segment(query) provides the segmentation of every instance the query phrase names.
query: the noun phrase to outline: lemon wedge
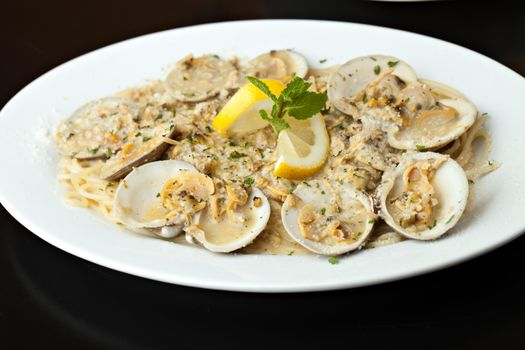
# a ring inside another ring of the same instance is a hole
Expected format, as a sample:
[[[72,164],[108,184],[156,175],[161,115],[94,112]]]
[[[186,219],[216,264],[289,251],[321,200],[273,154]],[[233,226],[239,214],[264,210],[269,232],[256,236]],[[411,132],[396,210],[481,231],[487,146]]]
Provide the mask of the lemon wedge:
[[[240,135],[251,132],[255,130],[263,128],[268,125],[268,122],[262,119],[259,114],[259,110],[264,109],[269,113],[274,102],[254,85],[249,82],[237,91],[218,114],[213,121],[213,128],[217,131],[224,137],[235,134]],[[274,95],[279,96],[285,85],[280,81],[268,79],[261,80],[266,84]]]
[[[285,118],[291,127],[284,130],[279,133],[277,144],[277,159],[274,170],[274,175],[288,179],[302,179],[313,175],[323,167],[328,157],[329,151],[329,138],[323,118],[321,114],[316,114],[312,118],[304,120],[299,120],[289,117]]]

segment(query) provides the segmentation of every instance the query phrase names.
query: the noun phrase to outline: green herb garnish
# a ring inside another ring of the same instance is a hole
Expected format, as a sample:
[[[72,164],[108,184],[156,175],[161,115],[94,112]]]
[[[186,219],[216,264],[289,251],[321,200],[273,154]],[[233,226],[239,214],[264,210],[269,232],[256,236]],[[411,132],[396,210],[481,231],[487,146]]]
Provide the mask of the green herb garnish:
[[[381,67],[378,65],[376,65],[373,70],[376,75],[378,75],[381,71]]]
[[[100,144],[99,146],[89,149],[88,147],[88,151],[92,154],[96,154],[100,148]]]
[[[242,157],[246,157],[247,155],[243,153],[237,152],[239,151],[235,151],[231,153],[230,154],[228,158],[231,160],[234,160],[238,159]]]
[[[250,186],[254,184],[255,180],[253,178],[249,177],[244,180],[244,184]]]
[[[321,215],[325,215],[326,211],[326,208],[321,208],[320,211]]]
[[[329,263],[333,265],[338,264],[339,262],[338,258],[335,256],[331,256],[328,260]]]
[[[387,63],[390,68],[391,68],[395,66],[400,62],[398,61],[388,61]]]
[[[290,81],[278,97],[273,94],[265,83],[254,77],[248,76],[246,79],[274,101],[270,114],[264,110],[258,110],[262,119],[268,121],[277,133],[290,127],[284,118],[285,114],[299,120],[305,120],[320,112],[325,106],[327,99],[327,92],[319,93],[307,91],[311,84],[306,82],[301,78],[296,76]]]
[[[422,151],[422,150],[426,150],[426,146],[422,145],[418,145],[420,144],[416,145],[416,149]]]
[[[144,136],[143,135],[142,141],[145,142],[146,142],[152,139],[152,137]]]
[[[326,62],[327,60],[325,57],[324,59],[320,59],[319,62],[320,64],[321,62],[321,64]]]

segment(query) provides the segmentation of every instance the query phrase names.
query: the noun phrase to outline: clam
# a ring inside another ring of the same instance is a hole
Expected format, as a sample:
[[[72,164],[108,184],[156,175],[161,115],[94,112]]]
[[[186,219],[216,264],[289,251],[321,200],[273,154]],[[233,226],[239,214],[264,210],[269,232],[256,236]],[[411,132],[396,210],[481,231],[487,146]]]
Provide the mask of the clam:
[[[403,126],[395,125],[387,128],[388,140],[389,145],[397,149],[412,150],[418,150],[436,148],[445,145],[461,136],[472,126],[476,119],[477,111],[475,106],[467,100],[460,98],[447,98],[445,99],[439,99],[432,105],[423,106],[411,117],[407,117]]]
[[[152,231],[157,234],[167,238],[172,237],[180,233],[185,222],[183,217],[179,216],[167,217],[171,210],[162,205],[160,194],[166,182],[179,176],[183,173],[194,175],[197,171],[194,166],[188,163],[176,160],[167,160],[165,161],[158,161],[149,163],[136,168],[125,177],[120,183],[116,190],[114,204],[114,213],[116,218],[126,226],[137,229],[153,229]]]
[[[431,152],[407,152],[401,159],[399,164],[383,174],[382,181],[376,193],[380,209],[380,215],[389,226],[402,235],[409,238],[420,240],[430,240],[440,237],[454,226],[461,217],[467,203],[469,188],[465,173],[459,164],[447,155]]]
[[[364,93],[366,88],[372,83],[379,88],[387,95],[395,95],[404,87],[409,83],[417,80],[417,75],[410,65],[395,57],[382,55],[371,55],[356,58],[349,61],[344,64],[331,76],[327,90],[329,101],[339,110],[347,114],[357,117],[358,113],[357,104],[367,100]]]
[[[63,156],[71,156],[83,160],[102,158],[109,154],[112,154],[121,148],[127,135],[138,129],[137,121],[139,117],[138,107],[131,101],[123,98],[115,97],[108,97],[87,103],[78,109],[67,119],[59,124],[57,128],[56,138],[59,151]]]
[[[148,163],[135,169],[124,178],[119,185],[115,194],[114,211],[116,218],[127,226],[136,229],[146,229],[164,238],[172,238],[184,231],[189,242],[197,241],[210,251],[226,253],[239,249],[251,243],[266,226],[270,215],[270,204],[264,194],[257,188],[253,187],[241,206],[227,201],[227,208],[221,207],[222,203],[217,194],[213,179],[199,171],[191,164],[176,160],[167,160]]]
[[[222,90],[226,88],[232,87],[238,78],[238,72],[235,66],[229,61],[223,60],[216,55],[204,55],[196,58],[192,55],[188,55],[177,63],[175,68],[169,73],[165,80],[165,87],[177,100],[188,102],[197,102],[205,100],[218,94]]]
[[[286,82],[294,76],[297,76],[303,78],[307,75],[309,69],[306,59],[300,54],[292,50],[273,50],[260,55],[248,62],[245,70],[246,74],[260,78],[274,79]]]
[[[172,124],[164,123],[156,126],[150,129],[144,128],[133,135],[132,140],[128,140],[126,144],[121,147],[123,148],[107,161],[103,166],[100,173],[100,177],[110,181],[118,180],[130,173],[133,169],[143,164],[159,159],[170,144],[165,142],[167,138],[171,138],[176,134],[176,129]]]
[[[392,147],[405,150],[433,149],[449,143],[464,133],[474,123],[477,113],[476,107],[459,92],[443,84],[428,80],[418,80],[414,71],[409,65],[394,57],[377,55],[356,58],[346,63],[331,77],[328,90],[329,101],[339,110],[361,120],[367,129],[379,129],[387,134],[388,144]]]
[[[189,240],[195,239],[207,249],[214,252],[226,253],[234,251],[244,247],[249,244],[263,231],[266,226],[270,216],[270,203],[260,189],[253,187],[249,196],[245,204],[233,213],[224,214],[218,218],[213,212],[210,206],[198,213],[193,218],[193,225],[187,231]]]
[[[292,194],[288,196],[282,207],[281,216],[284,227],[290,236],[305,248],[318,254],[331,255],[342,254],[359,248],[364,244],[372,229],[376,218],[372,206],[370,198],[363,193],[355,189],[352,184],[325,179],[321,180],[316,179],[301,183],[295,189]]]

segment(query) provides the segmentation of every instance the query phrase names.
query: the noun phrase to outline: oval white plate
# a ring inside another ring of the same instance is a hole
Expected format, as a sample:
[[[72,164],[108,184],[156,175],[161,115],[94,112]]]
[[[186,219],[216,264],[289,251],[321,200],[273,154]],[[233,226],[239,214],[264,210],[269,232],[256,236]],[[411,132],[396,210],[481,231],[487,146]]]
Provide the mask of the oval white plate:
[[[273,21],[247,21],[213,24],[177,29],[136,38],[91,52],[58,67],[40,77],[19,92],[0,112],[0,139],[3,146],[0,152],[0,201],[15,218],[41,238],[66,251],[95,263],[128,273],[166,282],[216,289],[262,292],[311,291],[361,286],[416,275],[454,264],[493,249],[518,236],[525,227],[525,156],[523,98],[525,94],[525,80],[513,71],[484,56],[452,44],[420,35],[384,28],[347,23],[316,21],[277,20]],[[329,264],[326,257],[292,256],[219,255],[194,247],[183,246],[126,232],[87,210],[69,207],[61,199],[62,191],[56,179],[56,154],[53,144],[42,135],[42,128],[50,128],[60,119],[67,116],[79,106],[88,101],[166,74],[166,67],[188,53],[252,56],[273,48],[295,48],[307,57],[311,65],[321,67],[343,62],[355,56],[378,53],[396,56],[410,63],[421,77],[440,81],[461,90],[483,111],[491,115],[488,125],[494,139],[492,157],[503,164],[499,170],[477,181],[472,210],[460,222],[449,236],[434,242],[408,241],[391,246],[363,251],[341,258],[338,265]]]

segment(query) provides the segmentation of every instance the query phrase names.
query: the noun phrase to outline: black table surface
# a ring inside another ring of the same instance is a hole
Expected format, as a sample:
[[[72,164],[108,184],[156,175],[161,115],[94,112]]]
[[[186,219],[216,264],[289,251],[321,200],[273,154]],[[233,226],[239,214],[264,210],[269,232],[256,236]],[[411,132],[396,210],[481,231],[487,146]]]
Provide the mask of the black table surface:
[[[212,291],[166,284],[136,277],[104,268],[61,251],[38,238],[16,221],[0,205],[0,349],[46,348],[105,349],[207,348],[216,347],[259,349],[310,347],[328,348],[337,346],[378,348],[477,349],[525,349],[525,266],[523,262],[524,236],[501,248],[465,263],[426,275],[380,285],[332,292],[270,295]],[[447,2],[398,3],[334,1],[173,1],[134,2],[14,1],[3,3],[0,12],[1,65],[0,105],[4,105],[19,89],[44,72],[85,52],[138,35],[182,26],[228,20],[268,18],[313,18],[368,23],[413,31],[451,41],[487,55],[525,75],[525,13],[518,6],[499,1],[484,5],[477,2]]]

